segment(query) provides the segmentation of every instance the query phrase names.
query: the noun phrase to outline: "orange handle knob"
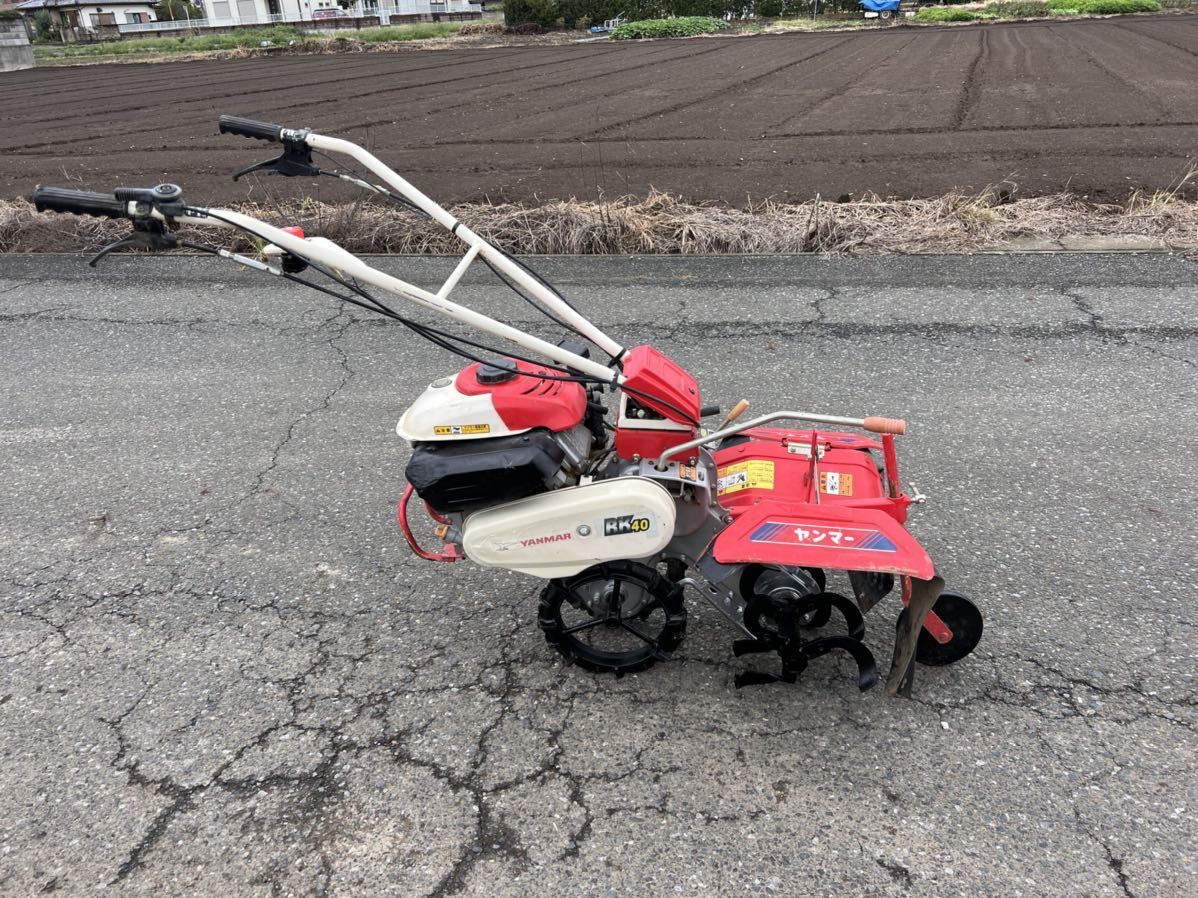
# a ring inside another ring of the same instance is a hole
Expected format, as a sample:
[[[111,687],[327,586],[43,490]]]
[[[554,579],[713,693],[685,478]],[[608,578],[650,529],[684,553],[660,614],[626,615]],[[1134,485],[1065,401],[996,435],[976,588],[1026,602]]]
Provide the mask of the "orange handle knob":
[[[905,420],[901,419],[873,416],[864,418],[864,428],[869,431],[877,433],[901,435],[905,433]]]

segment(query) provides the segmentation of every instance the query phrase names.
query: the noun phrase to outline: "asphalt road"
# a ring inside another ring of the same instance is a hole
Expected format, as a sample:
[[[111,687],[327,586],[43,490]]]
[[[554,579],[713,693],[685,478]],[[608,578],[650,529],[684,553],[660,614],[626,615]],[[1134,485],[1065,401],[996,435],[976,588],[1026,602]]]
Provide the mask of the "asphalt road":
[[[1198,894],[1198,613],[1195,609],[1197,268],[1172,257],[1057,257],[925,259],[599,259],[546,261],[542,269],[622,339],[653,341],[698,374],[707,400],[906,416],[913,425],[899,452],[905,475],[932,497],[912,523],[950,583],[985,608],[989,628],[975,656],[952,668],[919,671],[914,701],[858,693],[845,662],[821,658],[798,685],[735,689],[731,633],[711,610],[692,602],[688,638],[675,661],[618,681],[561,666],[536,627],[534,580],[412,560],[393,523],[406,452],[392,428],[404,406],[455,362],[403,331],[206,260],[113,260],[93,274],[78,257],[0,257],[0,569],[0,894],[494,896],[1184,896]],[[870,614],[868,642],[886,665],[897,603],[892,597]],[[484,309],[523,311],[480,277],[462,289]],[[388,260],[426,283],[449,270],[444,260]]]

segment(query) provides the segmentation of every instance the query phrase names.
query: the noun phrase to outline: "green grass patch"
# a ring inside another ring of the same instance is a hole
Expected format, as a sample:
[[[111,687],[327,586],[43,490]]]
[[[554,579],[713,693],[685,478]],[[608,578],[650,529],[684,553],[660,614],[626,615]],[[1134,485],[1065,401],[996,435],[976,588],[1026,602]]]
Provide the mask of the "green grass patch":
[[[951,7],[932,6],[919,9],[914,18],[919,21],[940,22],[953,22],[974,20],[982,17],[978,12]]]
[[[1037,2],[1037,0],[1005,0],[1005,2],[988,3],[981,11],[983,15],[1005,18],[1027,18],[1046,17],[1051,14],[1048,6],[1043,2]]]
[[[434,23],[430,22],[393,26],[386,26],[353,30],[344,30],[335,32],[335,38],[354,39],[369,43],[398,42],[421,39],[448,37],[457,33],[462,26],[457,23]]]
[[[1080,12],[1100,15],[1121,14],[1143,12],[1160,12],[1161,6],[1157,0],[1086,0],[1079,5]]]
[[[189,53],[259,47],[267,40],[274,46],[286,46],[292,41],[358,40],[371,43],[406,41],[427,38],[447,37],[456,34],[461,27],[459,23],[431,23],[337,31],[332,34],[305,34],[292,27],[282,26],[267,28],[239,29],[231,33],[166,36],[63,46],[34,46],[34,56],[41,59]]]
[[[165,36],[149,38],[59,46],[38,46],[33,49],[36,58],[119,56],[143,54],[184,53],[255,47],[268,40],[277,45],[285,45],[292,40],[300,40],[304,37],[294,28],[280,26],[275,28],[245,29],[225,34]]]
[[[1066,10],[1073,12],[1086,14],[1109,15],[1143,12],[1156,12],[1161,10],[1162,6],[1157,0],[1046,0],[1046,6],[1059,14],[1065,14]]]
[[[771,22],[771,26],[795,30],[818,30],[832,28],[851,28],[866,27],[877,28],[876,23],[871,20],[857,19],[831,19],[819,18],[813,19],[808,17],[803,18],[777,19]]]
[[[724,20],[711,17],[696,16],[665,19],[652,19],[620,24],[610,34],[611,39],[616,40],[675,37],[685,37],[719,32],[729,27]]]

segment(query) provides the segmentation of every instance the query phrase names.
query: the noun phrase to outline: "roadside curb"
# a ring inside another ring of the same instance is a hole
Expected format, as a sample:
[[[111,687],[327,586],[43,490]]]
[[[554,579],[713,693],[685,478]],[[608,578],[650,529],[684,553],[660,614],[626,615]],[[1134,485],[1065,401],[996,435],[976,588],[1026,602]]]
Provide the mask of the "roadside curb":
[[[1081,236],[1050,239],[1036,237],[1018,238],[980,247],[975,252],[983,254],[1054,253],[1160,253],[1169,254],[1178,250],[1167,241],[1155,237],[1130,235],[1126,236]]]

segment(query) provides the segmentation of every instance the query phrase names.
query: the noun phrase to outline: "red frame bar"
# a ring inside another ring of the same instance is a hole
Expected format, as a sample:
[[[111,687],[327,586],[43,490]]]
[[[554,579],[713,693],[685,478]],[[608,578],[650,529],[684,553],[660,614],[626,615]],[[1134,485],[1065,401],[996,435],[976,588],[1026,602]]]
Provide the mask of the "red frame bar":
[[[453,562],[462,557],[452,544],[446,543],[442,552],[438,553],[433,553],[423,549],[416,540],[411,530],[407,517],[408,504],[414,488],[408,483],[397,506],[397,517],[400,528],[409,546],[416,555],[427,560],[443,562]]]

